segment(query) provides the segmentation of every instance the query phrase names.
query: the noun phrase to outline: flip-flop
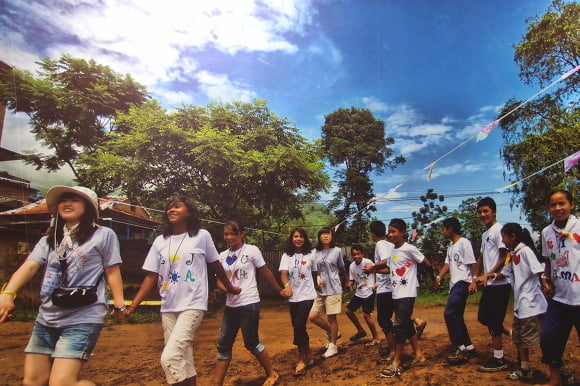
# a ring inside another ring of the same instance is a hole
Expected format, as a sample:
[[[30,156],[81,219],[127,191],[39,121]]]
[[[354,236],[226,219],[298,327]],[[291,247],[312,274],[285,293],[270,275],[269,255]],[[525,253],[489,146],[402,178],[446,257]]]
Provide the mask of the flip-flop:
[[[300,369],[298,369],[296,368],[293,374],[296,377],[302,376],[306,374],[306,370],[307,366],[305,363],[304,366]]]
[[[393,378],[399,376],[401,376],[402,370],[400,367],[395,366],[391,363],[387,368],[383,369],[380,373],[380,376],[384,378]]]
[[[373,340],[365,344],[365,346],[376,346],[380,344],[382,342],[379,340]]]
[[[427,360],[425,359],[424,361],[420,361],[415,358],[410,362],[409,367],[423,367],[427,366]]]

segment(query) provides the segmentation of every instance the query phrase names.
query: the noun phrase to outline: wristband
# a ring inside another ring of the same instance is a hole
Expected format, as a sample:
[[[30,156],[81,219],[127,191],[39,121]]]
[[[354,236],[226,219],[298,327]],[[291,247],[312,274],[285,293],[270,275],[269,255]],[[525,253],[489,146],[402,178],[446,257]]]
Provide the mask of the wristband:
[[[441,277],[440,276],[436,276],[436,280],[437,279],[441,280]]]
[[[120,307],[115,307],[115,306],[113,307],[114,311],[124,312],[127,308],[126,304],[125,304]]]
[[[284,284],[284,288],[288,288],[286,287],[290,286],[290,282],[288,282]]]
[[[548,280],[549,278],[550,277],[545,274],[543,272],[540,277],[541,279],[545,279]]]
[[[17,295],[18,294],[14,291],[10,290],[5,290],[5,287],[6,289],[8,283],[5,283],[2,287],[1,291],[0,289],[0,294],[5,294],[12,295],[12,300],[16,299]]]
[[[495,273],[490,274],[492,275],[493,275],[492,281],[493,279],[494,281],[497,277],[497,273],[493,272]]]

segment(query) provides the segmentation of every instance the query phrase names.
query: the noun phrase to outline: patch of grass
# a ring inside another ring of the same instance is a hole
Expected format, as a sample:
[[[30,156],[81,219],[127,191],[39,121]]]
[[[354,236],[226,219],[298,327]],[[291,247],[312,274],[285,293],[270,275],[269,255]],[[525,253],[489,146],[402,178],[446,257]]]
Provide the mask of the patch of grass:
[[[17,308],[12,312],[12,316],[10,318],[11,321],[34,321],[36,318],[37,314],[37,310],[33,309],[29,309]]]

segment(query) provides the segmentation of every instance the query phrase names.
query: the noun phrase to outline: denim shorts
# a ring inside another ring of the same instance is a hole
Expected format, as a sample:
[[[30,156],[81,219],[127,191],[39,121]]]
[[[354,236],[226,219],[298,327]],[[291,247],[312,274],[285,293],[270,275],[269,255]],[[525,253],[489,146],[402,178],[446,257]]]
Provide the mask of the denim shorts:
[[[80,324],[57,328],[53,327],[46,327],[36,322],[34,325],[31,337],[25,351],[26,353],[43,354],[49,355],[54,358],[66,358],[73,359],[88,360],[91,353],[95,346],[103,325],[91,323]]]
[[[234,308],[230,307],[225,308],[221,326],[220,334],[217,345],[218,351],[217,360],[230,360],[232,357],[232,349],[238,331],[241,329],[246,349],[256,355],[263,351],[265,348],[260,342],[258,334],[259,321],[260,317],[260,302]]]

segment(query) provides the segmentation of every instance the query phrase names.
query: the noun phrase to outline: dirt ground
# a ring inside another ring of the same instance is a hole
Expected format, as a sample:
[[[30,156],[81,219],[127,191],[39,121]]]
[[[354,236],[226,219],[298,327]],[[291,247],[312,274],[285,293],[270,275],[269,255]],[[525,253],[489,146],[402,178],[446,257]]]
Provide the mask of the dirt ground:
[[[339,318],[340,330],[344,338],[339,341],[339,356],[323,360],[321,356],[325,345],[324,331],[309,323],[311,344],[316,360],[304,376],[297,378],[292,375],[297,355],[295,347],[291,344],[292,329],[287,305],[282,301],[262,307],[260,336],[273,358],[274,364],[281,376],[279,384],[319,385],[328,384],[353,385],[375,385],[389,383],[408,385],[515,385],[519,383],[506,379],[507,372],[491,373],[479,373],[476,368],[491,355],[490,340],[486,330],[477,321],[477,307],[469,304],[466,313],[467,324],[478,353],[468,364],[452,367],[446,364],[445,357],[452,352],[443,318],[443,306],[426,308],[416,305],[414,314],[429,321],[420,342],[428,361],[428,366],[406,369],[399,379],[383,379],[378,376],[380,371],[385,365],[379,361],[384,345],[372,347],[365,346],[371,339],[365,338],[354,344],[347,339],[356,331],[343,313]],[[163,345],[162,329],[160,324],[124,324],[107,326],[103,330],[94,353],[84,368],[82,375],[100,385],[165,385],[164,376],[159,364],[159,358]],[[8,322],[0,325],[0,385],[20,385],[23,370],[24,349],[32,328],[32,322]],[[195,358],[199,385],[211,385],[216,351],[215,344],[218,336],[221,312],[216,317],[206,318],[198,331],[195,341]],[[234,348],[234,358],[226,379],[226,384],[241,385],[260,385],[265,379],[262,369],[252,355],[245,350],[239,335]],[[576,379],[580,379],[580,342],[577,333],[573,330],[565,354],[565,363],[576,374]],[[515,347],[509,339],[504,339],[505,357],[514,367],[516,359]],[[533,350],[532,359],[536,366],[546,372],[547,368],[539,362],[540,348]],[[411,349],[407,345],[404,360],[411,361]]]

